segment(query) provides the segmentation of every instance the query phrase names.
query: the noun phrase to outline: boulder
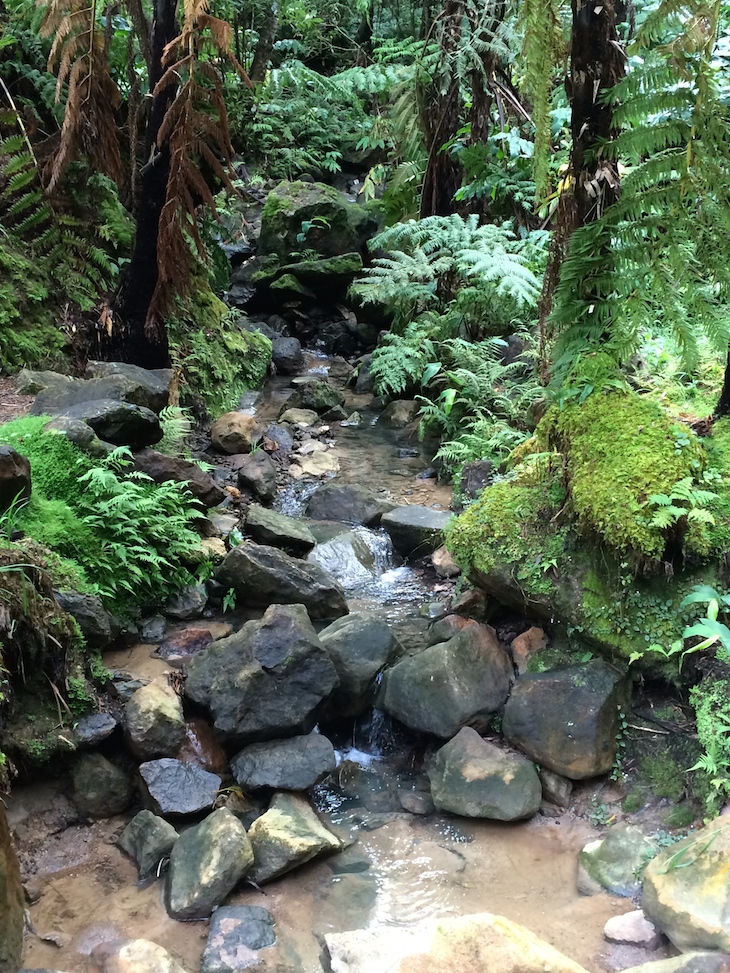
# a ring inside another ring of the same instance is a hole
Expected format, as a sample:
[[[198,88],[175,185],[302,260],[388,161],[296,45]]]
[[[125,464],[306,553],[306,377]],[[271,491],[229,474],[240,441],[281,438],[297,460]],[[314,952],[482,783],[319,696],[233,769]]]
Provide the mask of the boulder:
[[[222,779],[217,775],[209,772],[194,764],[171,758],[163,758],[140,764],[139,771],[156,814],[165,815],[190,815],[209,810],[215,802]]]
[[[311,410],[317,413],[323,413],[334,407],[343,405],[345,400],[344,394],[329,382],[319,379],[312,379],[296,385],[293,393],[287,401],[280,420],[284,422],[283,416],[291,409]]]
[[[253,417],[239,412],[230,412],[223,415],[213,423],[210,431],[213,448],[219,452],[228,454],[249,453],[255,444],[261,439],[262,431],[260,426]]]
[[[86,422],[101,440],[117,446],[126,445],[135,451],[155,444],[162,438],[162,429],[158,417],[152,410],[126,402],[109,399],[98,399],[67,407],[60,414],[65,417]]]
[[[272,880],[323,853],[342,850],[342,842],[322,824],[305,798],[292,794],[276,794],[269,809],[251,825],[249,833],[254,859],[251,877],[257,884]]]
[[[357,528],[351,531],[345,531],[317,545],[309,555],[307,559],[310,563],[317,564],[331,576],[337,578],[340,585],[346,590],[353,588],[371,581],[384,570],[383,558],[377,547],[372,544],[373,538],[369,532]]]
[[[382,516],[380,524],[390,536],[395,550],[405,558],[422,556],[434,552],[442,543],[442,532],[454,515],[448,512],[437,510],[421,505],[415,504],[397,507]]]
[[[730,973],[730,955],[726,953],[693,951],[675,957],[649,962],[623,970],[622,973]]]
[[[484,730],[493,714],[503,706],[509,692],[511,679],[511,664],[493,629],[485,624],[466,628],[447,642],[431,646],[415,656],[405,658],[385,672],[378,706],[411,729],[449,739],[465,725]]]
[[[578,891],[582,894],[595,894],[604,890],[623,897],[633,897],[641,887],[640,875],[646,863],[656,853],[656,845],[635,826],[621,824],[611,828],[604,838],[590,842],[584,846],[579,855],[578,872]]]
[[[282,273],[294,276],[299,283],[317,293],[325,290],[331,304],[345,298],[348,288],[358,274],[362,272],[363,264],[361,254],[354,252],[331,257],[304,260],[286,265],[282,268]]]
[[[307,790],[336,768],[335,750],[327,738],[316,732],[287,739],[249,745],[232,760],[231,767],[234,776],[244,792],[264,788],[288,790]]]
[[[411,400],[393,400],[386,407],[379,417],[378,422],[392,429],[402,429],[415,420],[420,410],[421,406],[417,401]]]
[[[89,379],[73,379],[69,382],[51,385],[39,392],[31,408],[32,415],[53,415],[66,414],[69,408],[101,400],[110,400],[129,403],[159,413],[168,403],[168,386],[153,374],[137,367],[135,374],[119,373],[102,377]]]
[[[607,773],[614,763],[619,719],[619,704],[622,696],[624,676],[602,660],[595,660],[588,663],[522,676],[518,681],[505,708],[503,720],[503,733],[508,741],[542,766],[573,780],[579,780]]]
[[[73,729],[73,742],[78,749],[92,749],[97,747],[112,734],[119,724],[114,716],[109,713],[103,712],[90,714],[79,719]]]
[[[465,628],[481,624],[473,619],[454,614],[449,614],[432,622],[428,629],[427,644],[432,645],[439,643],[448,641],[453,637],[461,632]]]
[[[125,377],[142,385],[148,384],[150,388],[159,389],[160,382],[168,392],[169,399],[169,389],[175,374],[173,368],[147,369],[139,366],[123,362],[113,362],[90,360],[87,363],[86,373],[93,378],[107,378],[119,376]]]
[[[36,395],[44,389],[50,387],[61,387],[71,383],[75,380],[70,376],[52,371],[22,368],[16,379],[16,389],[19,394],[30,395]]]
[[[4,804],[0,800],[0,973],[16,973],[21,964],[23,937],[25,928],[24,897],[18,861],[12,845]]]
[[[222,906],[215,910],[211,918],[209,933],[201,963],[200,973],[239,973],[246,968],[259,966],[258,952],[274,945],[276,941],[273,916],[262,906]]]
[[[272,510],[254,504],[249,507],[246,517],[246,530],[257,543],[283,549],[292,556],[305,557],[316,544],[315,536],[301,521],[291,518]]]
[[[31,471],[29,459],[19,454],[11,445],[0,444],[0,512],[7,510],[14,501],[28,499],[31,495]]]
[[[611,917],[604,926],[604,937],[608,942],[620,945],[630,945],[649,950],[655,950],[662,944],[663,936],[654,924],[647,919],[643,911],[639,909],[620,915]]]
[[[108,454],[114,448],[111,444],[103,442],[86,422],[82,420],[59,416],[46,423],[43,428],[43,432],[50,432],[65,436],[70,442],[84,452],[95,457],[102,457]]]
[[[357,484],[340,485],[332,483],[320,486],[310,496],[306,509],[306,514],[310,519],[334,521],[356,525],[374,526],[379,523],[383,514],[393,510],[396,505],[364,486]]]
[[[189,584],[178,590],[169,597],[164,607],[164,614],[169,618],[181,620],[187,620],[201,616],[207,604],[208,596],[205,584],[199,583],[197,584]]]
[[[294,558],[272,547],[247,542],[231,550],[215,573],[216,580],[227,587],[233,587],[246,604],[266,606],[274,603],[304,605],[312,618],[335,618],[348,613],[347,606],[343,590],[338,583],[317,565]]]
[[[128,940],[116,938],[105,942],[94,948],[89,957],[87,964],[87,973],[186,973],[183,967],[162,947],[150,941],[140,939]]]
[[[263,447],[275,460],[282,460],[289,456],[293,450],[294,440],[289,430],[281,424],[272,422],[267,427],[264,433],[263,442]]]
[[[435,571],[439,577],[448,579],[458,577],[461,573],[461,569],[451,556],[446,547],[442,545],[431,555],[431,560]]]
[[[133,794],[131,782],[125,773],[99,753],[88,753],[82,755],[74,765],[71,772],[73,789],[73,801],[82,814],[94,818],[104,818],[120,813],[129,806]]]
[[[524,927],[501,916],[483,913],[478,915],[442,918],[430,918],[411,926],[379,926],[371,929],[324,935],[332,973],[373,973],[386,970],[390,973],[529,973],[586,973],[583,967],[568,958]]]
[[[277,495],[277,468],[265,451],[259,450],[244,458],[238,469],[237,480],[239,488],[249,492],[264,503],[271,503]]]
[[[190,493],[206,507],[215,507],[224,500],[225,494],[210,475],[202,470],[199,465],[189,460],[173,457],[148,448],[135,454],[135,467],[145,473],[157,483],[172,481],[186,484]]]
[[[472,727],[463,727],[455,737],[437,751],[429,763],[427,771],[431,784],[431,794],[436,809],[464,816],[507,821],[519,820],[532,816],[539,809],[542,798],[542,789],[534,765],[522,757],[507,753],[485,740]]]
[[[108,647],[118,633],[118,626],[114,624],[111,617],[104,607],[101,599],[94,595],[69,590],[64,592],[54,591],[54,597],[59,606],[76,620],[88,646],[93,649],[102,649]]]
[[[523,675],[527,670],[529,662],[533,655],[543,650],[547,645],[547,639],[542,628],[532,626],[526,631],[514,638],[510,645],[511,656],[519,674]]]
[[[374,393],[374,379],[371,373],[372,355],[369,354],[362,357],[358,368],[355,386],[355,392],[357,395],[370,394]]]
[[[143,887],[157,877],[160,862],[169,855],[178,837],[176,829],[162,818],[147,810],[140,810],[122,832],[118,840],[119,845],[136,863],[138,870],[138,884]]]
[[[275,254],[284,260],[305,247],[325,257],[337,256],[358,251],[371,231],[375,230],[376,224],[362,207],[347,202],[337,190],[321,183],[314,183],[281,181],[269,194],[262,213],[259,254]],[[306,230],[305,240],[301,240],[304,226]]]
[[[207,919],[230,893],[236,885],[249,871],[253,863],[252,847],[243,825],[228,809],[222,808],[215,811],[199,824],[183,833],[172,848],[165,898],[166,907],[170,916],[178,920]]]
[[[320,451],[299,459],[299,465],[302,472],[305,475],[317,477],[324,477],[339,471],[340,466],[338,457],[332,451]]]
[[[568,779],[545,768],[538,768],[538,773],[541,783],[543,792],[543,796],[545,800],[559,807],[569,808],[573,787],[573,782]]]
[[[319,422],[319,415],[314,411],[310,409],[291,408],[287,407],[281,414],[279,418],[279,422],[297,426],[303,428],[308,428],[315,425]]]
[[[335,717],[349,718],[361,714],[373,700],[378,676],[383,670],[401,651],[401,646],[386,622],[377,613],[359,612],[350,614],[336,621],[322,631],[319,636],[322,645],[332,659],[339,678],[339,685],[334,691],[328,703],[328,713]]]
[[[728,912],[728,863],[730,859],[730,840],[727,817],[721,816],[660,853],[647,865],[643,878],[642,906],[648,918],[663,931],[677,948],[683,951],[695,949],[712,949],[730,953],[730,916]]]
[[[194,655],[208,646],[213,640],[213,636],[209,630],[202,628],[187,628],[182,631],[166,637],[157,650],[157,655],[174,667],[180,667],[187,664]]]
[[[338,683],[336,670],[329,656],[320,643],[304,607],[300,605],[286,606],[274,605],[269,608],[261,620],[248,622],[236,633],[215,643],[195,656],[191,662],[185,687],[188,698],[211,711],[216,731],[226,740],[238,745],[311,731],[316,723],[318,707]]]
[[[148,760],[159,757],[172,756],[177,752],[184,738],[184,719],[181,700],[171,687],[166,677],[161,676],[136,691],[126,704],[124,714],[125,729],[130,748],[139,760]]]
[[[464,465],[462,469],[460,488],[461,495],[470,499],[475,499],[479,494],[492,480],[494,473],[494,465],[491,461],[485,460],[474,460]]]
[[[304,361],[301,344],[297,338],[291,337],[277,337],[272,340],[272,362],[278,374],[289,375],[296,375],[303,367]]]

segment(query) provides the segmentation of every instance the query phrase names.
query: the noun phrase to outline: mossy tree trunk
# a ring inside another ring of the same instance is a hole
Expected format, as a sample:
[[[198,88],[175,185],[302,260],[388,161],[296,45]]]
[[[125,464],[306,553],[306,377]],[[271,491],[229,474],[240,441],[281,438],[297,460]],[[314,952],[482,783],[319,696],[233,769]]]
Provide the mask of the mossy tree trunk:
[[[278,5],[275,1],[269,7],[265,14],[264,19],[259,32],[259,36],[249,75],[250,79],[254,84],[264,82],[271,57],[278,28],[279,20]]]

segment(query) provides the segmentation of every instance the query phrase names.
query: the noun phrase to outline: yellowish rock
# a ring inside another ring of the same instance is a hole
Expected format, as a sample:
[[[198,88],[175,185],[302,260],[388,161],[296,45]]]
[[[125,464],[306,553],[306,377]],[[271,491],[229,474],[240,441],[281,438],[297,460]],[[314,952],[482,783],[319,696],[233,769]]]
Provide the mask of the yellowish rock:
[[[312,476],[324,476],[330,473],[335,473],[339,471],[340,467],[339,461],[332,451],[326,452],[316,452],[309,456],[302,457],[299,464],[304,474]]]

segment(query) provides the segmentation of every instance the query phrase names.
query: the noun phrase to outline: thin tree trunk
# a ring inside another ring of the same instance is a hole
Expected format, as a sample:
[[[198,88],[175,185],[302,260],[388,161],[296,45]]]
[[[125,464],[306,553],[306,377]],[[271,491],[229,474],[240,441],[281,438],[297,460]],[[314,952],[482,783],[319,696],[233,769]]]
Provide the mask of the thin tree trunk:
[[[254,84],[264,82],[271,57],[278,27],[279,19],[277,3],[272,3],[266,14],[259,36],[249,76]]]
[[[166,332],[149,335],[146,325],[150,304],[158,281],[157,247],[160,216],[165,202],[170,160],[168,145],[157,147],[157,136],[164,117],[176,94],[175,86],[171,85],[153,98],[145,138],[145,163],[141,169],[134,250],[115,305],[115,324],[106,352],[121,356],[123,360],[149,368],[163,367],[169,364],[169,352]],[[150,37],[151,64],[149,88],[152,92],[163,73],[162,59],[164,49],[178,34],[175,0],[154,0],[153,22]]]
[[[713,414],[717,418],[724,417],[730,415],[730,352],[729,350],[727,359],[722,390],[716,407]]]

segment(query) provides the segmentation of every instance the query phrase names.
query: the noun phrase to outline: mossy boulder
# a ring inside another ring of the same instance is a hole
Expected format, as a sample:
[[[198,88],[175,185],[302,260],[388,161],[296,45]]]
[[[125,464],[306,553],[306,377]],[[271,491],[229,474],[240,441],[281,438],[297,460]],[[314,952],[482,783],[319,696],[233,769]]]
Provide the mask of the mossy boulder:
[[[283,259],[305,249],[314,250],[323,257],[334,257],[359,251],[368,235],[375,229],[374,221],[362,207],[347,202],[337,190],[320,183],[289,182],[284,180],[269,193],[263,212],[259,248],[262,254],[275,254]]]

